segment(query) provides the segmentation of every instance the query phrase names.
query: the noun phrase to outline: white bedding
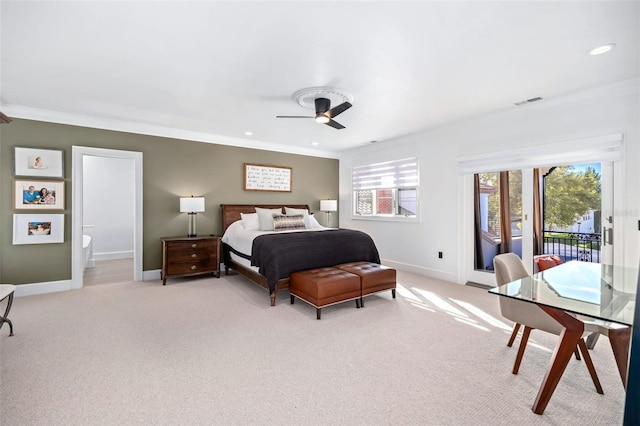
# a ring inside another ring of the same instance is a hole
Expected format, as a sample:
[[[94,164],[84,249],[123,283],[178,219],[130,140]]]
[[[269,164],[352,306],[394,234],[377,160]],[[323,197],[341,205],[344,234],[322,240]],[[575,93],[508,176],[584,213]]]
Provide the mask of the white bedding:
[[[309,232],[320,231],[330,229],[319,224],[313,216],[309,216],[312,227],[303,230],[279,231],[280,232],[270,231],[248,230],[244,227],[242,220],[238,220],[230,225],[225,232],[222,238],[222,242],[230,246],[237,251],[251,257],[253,240],[258,236],[267,234],[297,232]],[[240,258],[238,255],[236,258]]]

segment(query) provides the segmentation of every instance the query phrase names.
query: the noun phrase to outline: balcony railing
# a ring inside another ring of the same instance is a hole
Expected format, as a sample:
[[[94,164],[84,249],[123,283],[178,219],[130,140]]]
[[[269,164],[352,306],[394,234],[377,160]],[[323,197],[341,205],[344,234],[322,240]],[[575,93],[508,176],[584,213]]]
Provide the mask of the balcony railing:
[[[599,263],[601,259],[601,254],[600,250],[601,244],[601,234],[597,233],[584,233],[544,231],[544,254],[550,254],[557,255],[565,262],[572,260]]]

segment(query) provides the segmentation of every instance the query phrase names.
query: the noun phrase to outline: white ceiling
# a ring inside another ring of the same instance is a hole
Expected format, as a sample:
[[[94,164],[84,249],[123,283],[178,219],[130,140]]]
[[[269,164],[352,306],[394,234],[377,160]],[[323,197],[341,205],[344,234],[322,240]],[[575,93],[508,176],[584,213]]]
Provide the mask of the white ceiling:
[[[138,131],[147,128],[166,135],[286,151],[331,156],[374,140],[383,141],[475,116],[513,108],[515,102],[539,96],[547,99],[639,77],[640,3],[636,1],[560,1],[382,2],[164,1],[71,2],[1,1],[1,35],[0,102],[2,111],[11,116]],[[290,98],[299,89],[316,86],[340,87],[354,96],[353,107],[336,118],[347,128],[340,131],[305,119],[276,119],[275,115],[307,115],[311,113]],[[602,43],[616,43],[618,47],[606,55],[590,56],[585,51]]]

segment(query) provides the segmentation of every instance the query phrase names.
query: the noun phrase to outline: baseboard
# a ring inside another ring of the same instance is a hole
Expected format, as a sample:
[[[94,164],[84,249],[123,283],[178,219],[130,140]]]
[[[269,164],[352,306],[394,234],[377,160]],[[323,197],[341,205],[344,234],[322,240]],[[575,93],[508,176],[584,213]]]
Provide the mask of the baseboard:
[[[60,281],[33,283],[16,285],[16,289],[14,293],[15,297],[27,296],[72,290],[72,280],[62,280]],[[143,281],[157,280],[161,280],[161,269],[155,270],[143,271]]]
[[[134,257],[134,251],[118,251],[116,252],[112,252],[94,253],[94,260],[98,261],[103,260],[129,259]]]
[[[46,282],[26,284],[17,285],[14,293],[16,297],[26,296],[71,290],[72,288],[72,280],[61,280],[63,281]]]
[[[393,268],[397,270],[403,271],[438,279],[445,281],[451,282],[457,284],[458,279],[457,277],[457,273],[451,273],[415,265],[400,262],[396,262],[391,260],[385,259],[381,259],[382,264]]]
[[[143,271],[143,281],[161,280],[161,271],[162,270],[158,269],[156,270],[151,270]]]

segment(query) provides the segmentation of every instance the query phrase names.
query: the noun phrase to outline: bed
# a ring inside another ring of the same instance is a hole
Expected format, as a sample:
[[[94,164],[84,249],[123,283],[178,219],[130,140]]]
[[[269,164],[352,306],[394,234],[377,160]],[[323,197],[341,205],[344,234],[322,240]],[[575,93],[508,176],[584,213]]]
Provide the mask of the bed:
[[[223,238],[222,249],[226,276],[233,270],[264,288],[269,292],[271,306],[275,306],[276,293],[288,289],[290,273],[297,271],[357,261],[365,261],[380,263],[378,251],[371,237],[360,231],[318,227],[294,232],[266,232],[251,241],[243,241],[243,244],[224,242],[231,241],[229,234],[240,227],[241,214],[255,213],[255,208],[278,209],[284,214],[284,205],[222,204]],[[289,208],[309,210],[308,205],[298,205],[286,204]]]

